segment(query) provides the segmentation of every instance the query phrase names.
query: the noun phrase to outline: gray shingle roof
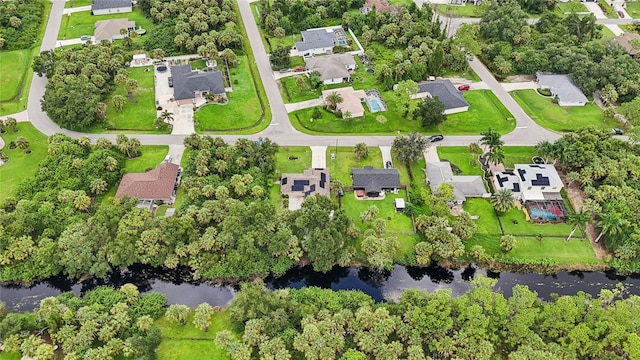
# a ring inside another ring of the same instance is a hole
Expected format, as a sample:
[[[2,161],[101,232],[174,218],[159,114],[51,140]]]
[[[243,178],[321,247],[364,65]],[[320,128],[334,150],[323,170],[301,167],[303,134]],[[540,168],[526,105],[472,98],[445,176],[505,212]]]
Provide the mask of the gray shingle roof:
[[[221,72],[217,71],[202,72],[198,71],[192,71],[191,67],[188,63],[187,65],[172,66],[171,71],[173,80],[174,92],[174,99],[176,100],[191,99],[195,97],[195,91],[206,91],[215,94],[224,94],[225,92],[224,85]]]
[[[568,75],[560,74],[549,74],[537,73],[536,75],[538,83],[542,89],[548,89],[558,98],[559,102],[568,103],[586,103],[588,100],[578,86],[574,84]]]
[[[335,55],[329,55],[317,57],[310,57],[305,60],[306,66],[310,71],[318,71],[320,75],[320,80],[324,81],[326,80],[340,78],[346,78],[350,76],[346,66],[355,66],[355,60],[351,54],[337,54]]]
[[[310,30],[302,31],[301,33],[303,40],[302,42],[296,42],[296,49],[299,51],[305,51],[311,49],[330,47],[333,47],[335,43],[335,35],[333,32],[329,32],[325,29],[318,29],[314,30]]]
[[[460,91],[448,80],[444,79],[440,80],[423,82],[418,84],[418,93],[429,93],[433,97],[438,97],[444,104],[445,110],[453,109],[462,107],[469,106],[468,102],[465,99]]]
[[[454,176],[451,166],[449,162],[428,162],[426,165],[426,172],[430,187],[433,193],[437,193],[438,187],[443,183],[448,183],[453,187],[455,199],[458,201],[465,201],[467,196],[480,196],[487,192],[486,191],[483,180],[480,176]]]
[[[382,169],[367,167],[368,168],[352,169],[353,185],[354,188],[364,188],[365,192],[379,192],[384,189],[395,189],[400,187],[400,181],[398,169]]]
[[[94,10],[98,10],[111,9],[125,7],[131,7],[132,5],[132,1],[130,0],[93,0],[91,9]]]

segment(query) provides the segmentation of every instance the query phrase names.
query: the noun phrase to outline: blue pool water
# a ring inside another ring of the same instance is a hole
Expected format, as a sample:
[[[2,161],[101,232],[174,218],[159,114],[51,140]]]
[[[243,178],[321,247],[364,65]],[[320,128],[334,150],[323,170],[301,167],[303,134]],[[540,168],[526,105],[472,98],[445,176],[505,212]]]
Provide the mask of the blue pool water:
[[[369,99],[369,102],[371,106],[372,111],[379,111],[381,110],[381,106],[377,99]]]
[[[559,217],[551,212],[551,211],[538,208],[533,208],[529,211],[531,212],[531,217],[535,219],[553,220],[558,218]]]

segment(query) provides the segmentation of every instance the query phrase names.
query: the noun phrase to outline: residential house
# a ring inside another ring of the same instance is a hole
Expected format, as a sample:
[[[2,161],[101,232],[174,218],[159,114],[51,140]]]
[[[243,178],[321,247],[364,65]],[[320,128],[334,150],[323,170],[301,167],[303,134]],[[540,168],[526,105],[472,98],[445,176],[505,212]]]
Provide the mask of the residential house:
[[[325,196],[329,196],[330,192],[330,178],[328,169],[307,169],[302,174],[296,173],[286,174],[282,174],[280,182],[281,188],[281,194],[289,196],[289,210],[295,210],[300,209],[303,202],[306,197],[317,194]]]
[[[91,11],[92,15],[100,15],[120,13],[128,13],[133,11],[133,2],[130,0],[92,0]]]
[[[374,10],[377,12],[393,12],[397,11],[398,7],[394,5],[390,5],[387,0],[366,0],[362,8],[360,8],[360,14],[366,14]]]
[[[464,97],[461,91],[456,88],[450,80],[446,79],[439,80],[429,81],[418,83],[418,92],[412,98],[417,98],[436,97],[444,103],[445,110],[444,113],[449,114],[457,113],[467,111],[469,107],[469,104]]]
[[[386,169],[369,167],[352,169],[352,174],[353,188],[357,197],[378,197],[386,192],[396,192],[401,187],[399,173],[397,169],[393,168]]]
[[[118,19],[105,20],[97,21],[95,25],[94,35],[96,43],[105,40],[114,41],[118,39],[122,39],[128,36],[130,32],[135,31],[136,26],[135,21],[131,21],[125,18],[120,18]],[[122,28],[127,31],[123,34],[121,32]]]
[[[364,116],[364,108],[362,104],[366,99],[366,94],[364,90],[355,90],[351,87],[344,87],[346,88],[341,88],[326,90],[322,90],[322,96],[326,104],[328,104],[327,100],[330,95],[335,92],[342,98],[342,102],[337,104],[337,110],[341,112],[343,119],[348,115],[351,117],[359,117]]]
[[[348,54],[337,54],[318,57],[310,57],[305,59],[306,67],[310,73],[316,71],[320,74],[320,79],[325,85],[336,84],[350,81],[350,72],[356,70],[356,63],[352,55]]]
[[[623,47],[630,55],[634,56],[638,54],[638,50],[640,50],[640,47],[634,47],[633,44],[636,43],[640,46],[640,34],[634,33],[626,33],[622,35],[614,37],[615,41]]]
[[[295,48],[300,56],[307,57],[317,55],[331,54],[334,46],[338,45],[343,46],[348,46],[348,39],[344,30],[340,27],[331,27],[329,28],[310,29],[301,32],[302,37],[302,41],[295,44]]]
[[[162,201],[170,204],[174,201],[178,178],[179,165],[167,162],[158,165],[156,168],[145,173],[128,173],[123,176],[116,193],[115,197],[119,199],[125,196],[138,199],[143,207],[151,208],[156,201]]]
[[[208,93],[218,96],[225,96],[225,89],[221,71],[215,70],[205,72],[197,70],[193,71],[190,64],[171,67],[174,94],[174,98],[178,105],[195,104],[197,99],[203,99]]]
[[[546,90],[550,90],[551,94],[556,98],[560,106],[584,106],[588,100],[579,87],[572,81],[568,75],[562,74],[546,74],[539,72],[536,73],[537,81],[541,89]]]
[[[490,196],[485,187],[482,177],[477,175],[470,176],[454,175],[451,166],[450,162],[427,162],[425,171],[428,183],[431,189],[432,193],[437,194],[441,184],[446,183],[453,187],[454,202],[460,205],[466,200],[466,197],[488,197]]]
[[[492,177],[494,188],[498,191],[501,189],[510,189],[516,198],[523,201],[562,200],[560,193],[563,187],[562,181],[553,165],[549,164],[516,164],[513,171],[495,172]]]

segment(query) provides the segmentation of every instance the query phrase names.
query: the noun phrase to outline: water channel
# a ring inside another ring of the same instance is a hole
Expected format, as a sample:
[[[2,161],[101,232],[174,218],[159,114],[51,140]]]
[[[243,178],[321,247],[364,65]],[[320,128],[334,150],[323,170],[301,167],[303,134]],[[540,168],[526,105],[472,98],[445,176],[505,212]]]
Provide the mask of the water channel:
[[[315,272],[309,266],[290,270],[279,278],[268,278],[265,282],[269,288],[299,288],[305,286],[314,286],[336,290],[349,289],[362,291],[378,301],[393,300],[398,299],[403,290],[413,288],[421,289],[431,292],[442,289],[451,289],[453,296],[465,293],[470,287],[469,280],[479,274],[498,279],[497,289],[510,297],[513,285],[527,285],[532,290],[536,291],[542,299],[550,299],[552,293],[563,295],[572,295],[582,291],[596,296],[603,288],[611,289],[621,282],[625,287],[627,294],[640,295],[640,274],[625,277],[605,272],[563,272],[553,275],[546,275],[531,273],[489,272],[479,268],[469,267],[458,270],[451,270],[435,266],[420,268],[397,266],[391,271],[382,273],[363,268],[335,267],[326,274]],[[78,285],[61,278],[48,279],[29,288],[13,286],[0,287],[0,301],[5,302],[11,311],[28,311],[36,307],[41,299],[50,296],[56,296],[63,292],[72,291],[79,295],[102,284],[118,287],[125,283],[133,283],[143,292],[157,291],[166,294],[169,304],[185,304],[189,306],[195,306],[203,302],[223,306],[229,305],[238,289],[236,285],[217,286],[209,283],[192,281],[189,271],[185,269],[170,270],[153,268],[144,266],[134,266],[124,273],[112,274],[105,279],[91,279]]]

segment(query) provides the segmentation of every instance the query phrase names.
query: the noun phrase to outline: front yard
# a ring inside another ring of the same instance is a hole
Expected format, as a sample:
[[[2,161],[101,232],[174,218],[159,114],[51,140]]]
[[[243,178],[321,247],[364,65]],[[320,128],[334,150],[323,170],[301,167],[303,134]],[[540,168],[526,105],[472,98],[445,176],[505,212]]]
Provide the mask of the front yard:
[[[304,146],[281,146],[276,154],[276,164],[277,174],[278,178],[281,174],[288,173],[302,173],[303,171],[311,168],[311,148]]]
[[[577,130],[586,126],[594,126],[603,129],[607,129],[620,126],[619,122],[614,119],[605,119],[603,112],[597,105],[590,102],[582,107],[561,107],[550,98],[541,96],[534,90],[520,90],[511,92],[513,97],[523,109],[535,122],[544,127],[555,131],[564,132]]]
[[[247,56],[238,56],[236,63],[236,67],[230,69],[233,92],[227,92],[228,103],[223,105],[213,104],[206,105],[199,109],[194,115],[194,119],[196,122],[196,131],[227,131],[237,129],[243,129],[255,126],[261,120],[262,112],[261,104],[251,75],[249,61]]]
[[[336,146],[329,146],[326,151],[327,167],[329,168],[331,178],[340,180],[344,186],[352,186],[351,173],[353,168],[362,168],[366,166],[371,166],[375,168],[383,168],[382,155],[379,147],[368,146],[368,151],[369,153],[368,157],[358,161],[353,151],[353,147],[338,147],[336,152]],[[331,159],[331,154],[335,154],[335,159]]]
[[[305,75],[299,75],[295,76],[291,76],[280,79],[279,86],[283,100],[287,103],[292,103],[315,99],[319,98],[322,94],[320,89],[313,89],[308,77]]]
[[[133,159],[127,159],[124,166],[125,173],[142,173],[154,168],[162,162],[168,153],[169,147],[165,145],[145,145],[141,147],[141,156]]]
[[[152,28],[154,26],[152,20],[146,17],[138,7],[134,7],[133,12],[129,13],[121,13],[105,15],[91,15],[91,11],[85,11],[73,13],[63,16],[58,36],[58,40],[79,38],[84,35],[93,36],[94,34],[96,21],[105,20],[125,18],[136,22],[136,28],[141,27],[149,32]]]

